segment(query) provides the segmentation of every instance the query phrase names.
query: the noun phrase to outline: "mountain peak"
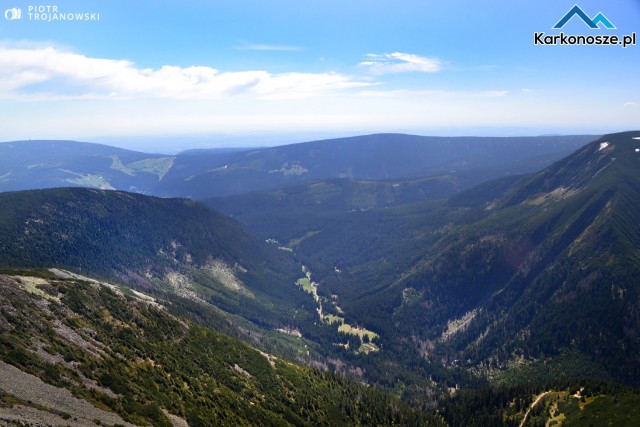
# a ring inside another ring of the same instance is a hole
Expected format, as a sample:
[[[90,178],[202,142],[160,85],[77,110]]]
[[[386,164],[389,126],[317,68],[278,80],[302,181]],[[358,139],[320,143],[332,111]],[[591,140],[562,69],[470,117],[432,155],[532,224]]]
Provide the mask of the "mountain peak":
[[[528,201],[537,200],[541,198],[552,198],[560,194],[574,193],[588,187],[594,189],[612,188],[624,182],[638,181],[639,176],[636,169],[640,164],[640,130],[605,135],[589,143],[571,155],[558,161],[535,175],[505,198],[504,207]],[[613,175],[625,176],[625,180],[612,180]]]

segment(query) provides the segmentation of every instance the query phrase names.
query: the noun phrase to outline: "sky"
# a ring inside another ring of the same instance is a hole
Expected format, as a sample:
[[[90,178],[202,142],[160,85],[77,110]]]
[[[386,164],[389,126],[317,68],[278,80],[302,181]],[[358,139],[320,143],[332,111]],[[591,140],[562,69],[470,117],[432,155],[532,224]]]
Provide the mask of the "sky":
[[[37,2],[24,0],[0,0],[0,141],[27,139],[119,140],[132,145],[137,141],[188,139],[204,141],[217,135],[232,144],[259,144],[260,137],[283,140],[321,135],[347,135],[386,132],[400,132],[430,135],[482,135],[597,134],[640,128],[640,51],[638,45],[535,45],[536,34],[622,38],[640,31],[640,0],[581,0],[576,5],[592,20],[600,11],[616,28],[590,28],[576,15],[560,29],[551,28],[575,5],[577,0],[532,1],[516,0],[471,1],[467,0],[341,0],[127,1],[121,0]]]

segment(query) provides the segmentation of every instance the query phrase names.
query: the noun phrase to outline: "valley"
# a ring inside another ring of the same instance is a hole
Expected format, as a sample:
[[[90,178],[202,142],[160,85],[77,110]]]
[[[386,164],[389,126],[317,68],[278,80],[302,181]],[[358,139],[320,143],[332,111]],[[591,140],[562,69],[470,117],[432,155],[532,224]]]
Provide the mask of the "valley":
[[[318,283],[311,281],[311,273],[304,265],[301,270],[305,273],[305,277],[298,279],[295,283],[303,289],[303,290],[311,295],[318,305],[317,310],[319,320],[330,325],[337,326],[337,331],[348,336],[354,336],[359,338],[360,342],[354,346],[355,349],[350,348],[351,342],[343,343],[334,343],[334,345],[342,346],[347,350],[353,350],[357,353],[367,353],[379,351],[379,349],[372,341],[380,337],[378,334],[364,328],[358,327],[345,323],[344,312],[338,305],[338,299],[337,295],[331,295],[331,301],[318,295]],[[323,303],[332,305],[337,314],[325,314],[323,307]]]
[[[0,309],[1,368],[5,373],[18,368],[24,381],[74,401],[68,409],[56,410],[54,402],[27,397],[0,382],[0,419],[62,419],[74,426],[95,420],[111,425],[502,425],[509,426],[634,424],[640,417],[634,408],[640,400],[640,329],[638,276],[640,272],[639,188],[640,132],[623,132],[600,137],[478,138],[432,138],[385,134],[247,150],[154,155],[72,142],[36,142],[47,147],[60,147],[60,157],[40,158],[21,149],[26,142],[0,144],[0,185],[0,278],[3,300]],[[87,403],[103,411],[87,416],[81,408]],[[102,160],[83,167],[89,155]]]

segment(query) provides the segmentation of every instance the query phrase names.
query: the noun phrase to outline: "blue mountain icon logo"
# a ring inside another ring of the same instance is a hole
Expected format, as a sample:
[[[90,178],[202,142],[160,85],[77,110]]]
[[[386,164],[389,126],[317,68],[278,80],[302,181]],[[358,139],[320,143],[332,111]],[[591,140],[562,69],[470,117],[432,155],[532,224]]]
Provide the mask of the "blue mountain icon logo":
[[[590,18],[576,3],[552,28],[555,29],[559,29],[563,27],[570,19],[577,15],[589,28],[594,29],[598,29],[600,28],[598,24],[602,24],[605,28],[610,29],[617,29],[606,17],[602,12],[598,12],[598,13],[594,18]]]

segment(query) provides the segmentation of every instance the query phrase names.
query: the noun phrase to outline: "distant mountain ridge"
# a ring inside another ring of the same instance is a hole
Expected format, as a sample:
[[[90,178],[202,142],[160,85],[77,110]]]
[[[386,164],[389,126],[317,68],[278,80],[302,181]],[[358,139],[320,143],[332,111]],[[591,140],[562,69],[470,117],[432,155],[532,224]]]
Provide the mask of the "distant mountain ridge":
[[[358,180],[384,180],[439,176],[458,179],[462,187],[467,188],[482,181],[505,175],[536,171],[578,148],[593,138],[588,136],[492,138],[488,137],[432,137],[398,134],[375,134],[362,136],[309,142],[247,151],[215,159],[215,163],[207,163],[206,158],[178,157],[174,166],[163,180],[161,191],[168,195],[185,195],[198,199],[276,188],[326,179],[340,178]],[[200,172],[193,174],[194,169]]]
[[[72,186],[121,190],[152,195],[198,199],[302,184],[325,179],[386,180],[437,176],[456,181],[458,190],[471,187],[479,182],[511,174],[534,172],[578,148],[592,138],[588,136],[554,136],[501,138],[479,137],[429,137],[399,134],[376,134],[255,149],[205,150],[189,151],[172,156],[136,152],[102,145],[67,141],[21,141],[0,143],[0,191],[5,191]]]
[[[147,154],[99,144],[71,141],[42,140],[20,141],[0,143],[0,191],[8,191],[75,186],[106,189],[117,189],[138,192],[146,192],[156,184],[171,166],[174,157],[155,154]]]

